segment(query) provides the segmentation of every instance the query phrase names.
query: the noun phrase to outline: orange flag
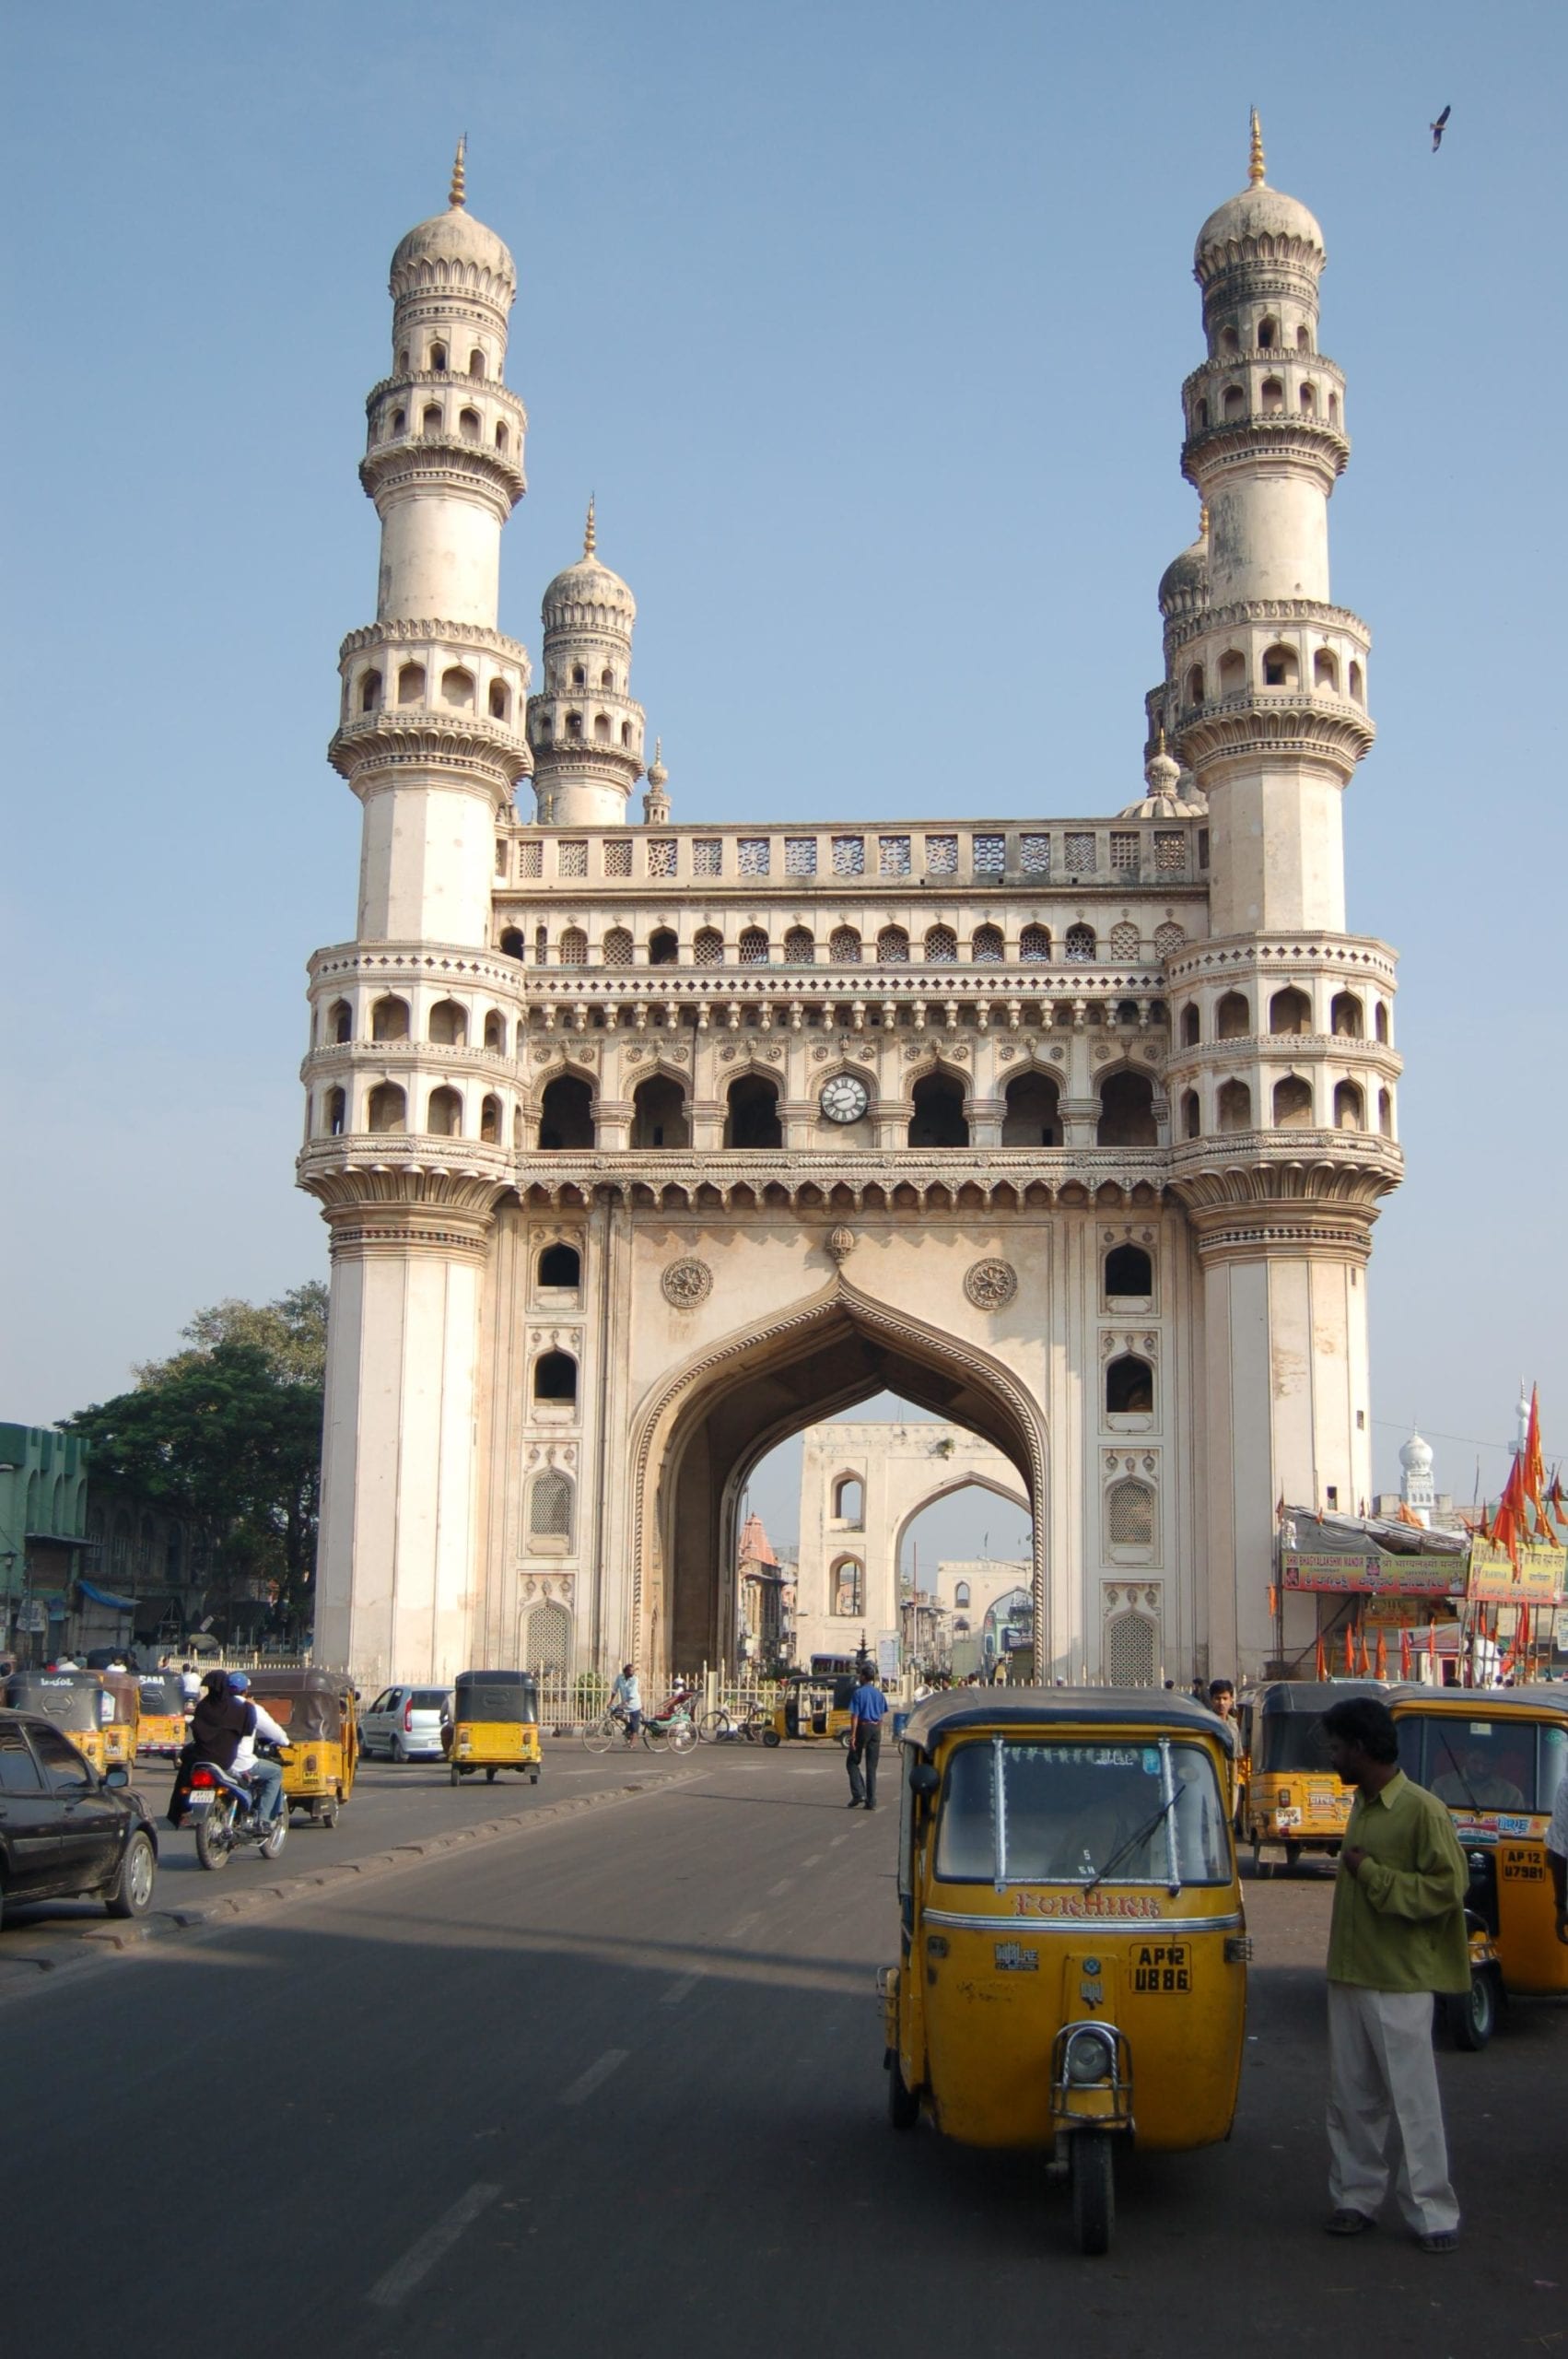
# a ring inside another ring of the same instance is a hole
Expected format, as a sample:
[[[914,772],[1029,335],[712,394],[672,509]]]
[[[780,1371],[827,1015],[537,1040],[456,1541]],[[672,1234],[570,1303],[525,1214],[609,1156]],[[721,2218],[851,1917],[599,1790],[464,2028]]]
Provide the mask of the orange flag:
[[[1435,1682],[1439,1675],[1439,1662],[1435,1626],[1435,1623],[1429,1623],[1427,1651],[1428,1669],[1432,1680]]]
[[[1380,1628],[1378,1632],[1375,1654],[1375,1675],[1380,1680],[1386,1680],[1387,1676],[1387,1654],[1385,1632]]]
[[[1519,1543],[1524,1529],[1526,1496],[1522,1455],[1515,1452],[1508,1477],[1500,1498],[1491,1535],[1495,1545],[1507,1549],[1516,1572],[1519,1563]]]
[[[1374,1675],[1369,1642],[1363,1630],[1361,1639],[1361,1676],[1369,1678]]]
[[[1525,1496],[1540,1510],[1545,1483],[1545,1469],[1541,1448],[1539,1403],[1539,1386],[1534,1386],[1532,1392],[1524,1456],[1523,1480]]]
[[[1347,1676],[1353,1676],[1355,1670],[1354,1647],[1354,1634],[1352,1625],[1347,1622],[1345,1628],[1345,1669]]]
[[[1316,1680],[1320,1683],[1326,1682],[1328,1675],[1326,1650],[1323,1637],[1320,1633],[1316,1641],[1315,1665],[1315,1673]]]
[[[1402,1627],[1400,1635],[1400,1679],[1407,1682],[1411,1679],[1413,1668],[1411,1641],[1409,1627]]]

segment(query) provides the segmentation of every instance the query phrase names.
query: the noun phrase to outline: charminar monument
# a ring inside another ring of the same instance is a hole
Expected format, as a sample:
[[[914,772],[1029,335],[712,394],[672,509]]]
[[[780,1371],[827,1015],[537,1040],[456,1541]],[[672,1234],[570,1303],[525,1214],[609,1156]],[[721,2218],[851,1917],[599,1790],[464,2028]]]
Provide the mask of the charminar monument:
[[[333,763],[363,808],[362,858],[353,936],[310,960],[307,1136],[298,1172],[330,1226],[333,1275],[316,1653],[360,1678],[445,1681],[473,1663],[695,1670],[732,1654],[736,1510],[750,1471],[782,1438],[887,1389],[970,1431],[1004,1460],[1033,1515],[1037,1674],[1070,1679],[1260,1670],[1277,1644],[1269,1596],[1278,1498],[1352,1508],[1371,1495],[1366,1273],[1377,1201],[1398,1182],[1391,951],[1345,930],[1340,797],[1370,742],[1366,627],[1329,593],[1328,504],[1349,454],[1344,374],[1318,347],[1322,230],[1305,205],[1270,186],[1255,119],[1249,180],[1198,231],[1202,353],[1182,385],[1182,469],[1202,506],[1198,535],[1161,580],[1164,672],[1148,696],[1143,795],[1110,816],[774,816],[679,824],[630,679],[635,598],[599,554],[591,508],[583,549],[545,588],[539,660],[497,629],[500,533],[524,489],[525,404],[505,379],[513,257],[466,208],[461,150],[448,209],[411,229],[392,254],[391,365],[370,393],[361,478],[380,522],[376,616],[344,640]],[[1316,1599],[1284,1600],[1286,1650],[1312,1644]],[[825,1579],[800,1608],[816,1644],[835,1618]]]

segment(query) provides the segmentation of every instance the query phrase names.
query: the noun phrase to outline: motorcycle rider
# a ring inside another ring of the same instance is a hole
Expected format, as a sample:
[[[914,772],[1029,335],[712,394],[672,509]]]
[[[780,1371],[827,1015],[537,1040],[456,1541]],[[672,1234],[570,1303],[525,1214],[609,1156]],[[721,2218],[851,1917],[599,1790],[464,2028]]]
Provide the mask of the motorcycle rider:
[[[215,1669],[203,1676],[199,1696],[191,1720],[189,1741],[182,1749],[168,1811],[169,1825],[177,1828],[181,1825],[190,1790],[191,1771],[196,1764],[205,1763],[230,1773],[242,1738],[245,1734],[252,1708],[231,1692],[228,1673]]]
[[[283,1770],[276,1762],[256,1756],[257,1740],[287,1749],[290,1742],[287,1732],[262,1706],[251,1699],[249,1676],[242,1672],[228,1673],[228,1689],[249,1714],[249,1724],[240,1739],[230,1774],[250,1780],[256,1814],[263,1823],[274,1826],[284,1813]]]

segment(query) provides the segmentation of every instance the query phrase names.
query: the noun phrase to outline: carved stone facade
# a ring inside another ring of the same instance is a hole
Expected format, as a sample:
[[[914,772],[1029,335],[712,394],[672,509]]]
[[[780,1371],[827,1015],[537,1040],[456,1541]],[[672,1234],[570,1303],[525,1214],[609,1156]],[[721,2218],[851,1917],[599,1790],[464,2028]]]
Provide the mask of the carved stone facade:
[[[345,641],[335,762],[366,807],[357,937],[314,957],[302,1181],[323,1203],[334,1260],[318,1651],[371,1680],[445,1678],[477,1660],[693,1669],[732,1652],[736,1514],[750,1469],[784,1437],[887,1388],[966,1428],[1004,1460],[1032,1512],[1041,1675],[1096,1678],[1132,1663],[1246,1672],[1311,1642],[1310,1599],[1269,1608],[1275,1498],[1371,1493],[1364,1273],[1378,1199],[1398,1183],[1392,953],[1345,933],[1340,795],[1368,743],[1365,627],[1328,599],[1327,499],[1346,455],[1341,374],[1316,352],[1321,235],[1306,208],[1254,181],[1205,223],[1197,255],[1209,358],[1188,385],[1184,467],[1207,501],[1203,528],[1161,582],[1166,664],[1149,698],[1144,794],[1114,818],[780,819],[674,826],[657,754],[638,826],[624,808],[643,760],[643,710],[629,698],[633,596],[589,546],[545,592],[545,685],[529,700],[529,656],[495,630],[499,529],[521,486],[522,405],[502,388],[511,257],[459,202],[405,239],[393,265],[394,372],[373,394],[366,481],[383,524],[379,620]],[[536,809],[512,799],[536,769]]]

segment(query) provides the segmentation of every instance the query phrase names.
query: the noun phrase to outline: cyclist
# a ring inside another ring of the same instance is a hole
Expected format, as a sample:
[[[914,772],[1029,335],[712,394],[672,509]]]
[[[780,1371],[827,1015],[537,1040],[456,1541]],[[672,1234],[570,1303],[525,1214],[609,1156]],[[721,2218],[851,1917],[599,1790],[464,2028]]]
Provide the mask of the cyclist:
[[[624,1667],[612,1686],[611,1710],[626,1722],[626,1741],[629,1745],[635,1743],[641,1730],[643,1712],[639,1681],[633,1664],[627,1662]]]

